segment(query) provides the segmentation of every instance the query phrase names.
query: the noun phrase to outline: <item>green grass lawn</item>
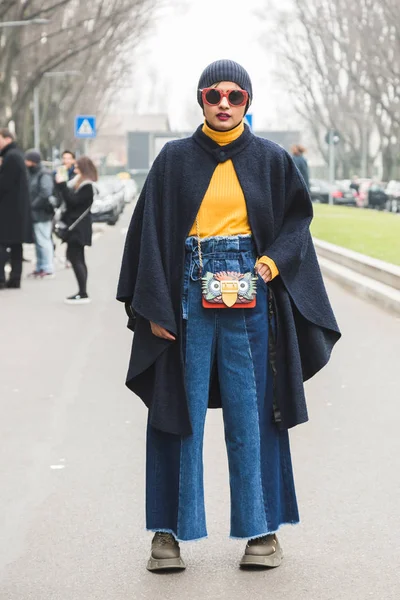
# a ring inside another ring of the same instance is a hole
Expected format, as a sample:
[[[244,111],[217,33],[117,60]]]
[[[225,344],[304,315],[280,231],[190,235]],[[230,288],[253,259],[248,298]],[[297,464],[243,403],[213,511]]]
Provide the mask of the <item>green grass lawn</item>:
[[[311,226],[312,236],[323,240],[400,266],[400,214],[394,214],[365,209],[314,204],[314,219]]]

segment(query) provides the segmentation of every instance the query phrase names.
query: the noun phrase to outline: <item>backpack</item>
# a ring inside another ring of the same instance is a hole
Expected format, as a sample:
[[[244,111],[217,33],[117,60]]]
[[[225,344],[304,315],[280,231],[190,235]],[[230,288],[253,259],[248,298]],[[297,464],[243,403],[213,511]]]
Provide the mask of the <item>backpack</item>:
[[[52,194],[47,198],[47,202],[43,209],[44,210],[53,218],[55,214],[55,209],[59,207],[60,203],[59,199],[54,195]],[[38,193],[40,193],[40,189],[41,179],[44,174],[49,174],[51,177],[51,174],[46,171],[42,170],[39,174],[37,182],[37,189]]]

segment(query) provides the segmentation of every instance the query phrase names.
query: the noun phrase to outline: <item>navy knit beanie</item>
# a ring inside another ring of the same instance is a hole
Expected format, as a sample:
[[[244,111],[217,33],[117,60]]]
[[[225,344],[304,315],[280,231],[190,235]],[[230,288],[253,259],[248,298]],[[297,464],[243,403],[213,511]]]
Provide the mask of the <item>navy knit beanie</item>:
[[[249,106],[251,103],[253,94],[251,80],[249,75],[243,67],[237,63],[231,60],[224,59],[212,63],[205,68],[199,79],[197,95],[198,102],[203,109],[203,102],[200,90],[211,86],[214,84],[224,81],[231,81],[237,83],[242,89],[247,91],[249,95]]]
[[[39,165],[41,161],[41,155],[39,151],[35,149],[32,149],[25,152],[25,160],[27,160]]]

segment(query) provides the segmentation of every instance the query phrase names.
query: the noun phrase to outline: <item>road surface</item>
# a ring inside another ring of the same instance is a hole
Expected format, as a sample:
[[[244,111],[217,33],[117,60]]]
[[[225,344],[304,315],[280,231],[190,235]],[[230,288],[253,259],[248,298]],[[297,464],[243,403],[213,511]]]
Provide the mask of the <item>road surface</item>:
[[[229,489],[221,413],[209,411],[205,447],[206,495],[209,539],[181,546],[188,569],[182,573],[155,575],[145,570],[151,536],[144,531],[144,453],[146,412],[141,402],[123,387],[131,341],[122,305],[113,300],[128,214],[117,226],[99,233],[92,249],[88,250],[90,306],[64,306],[63,297],[77,292],[72,272],[60,267],[53,281],[25,281],[22,291],[0,291],[1,376],[0,381],[0,485],[0,600],[176,600],[279,598],[287,600],[398,600],[400,596],[399,558],[400,554],[400,320],[328,283],[328,289],[344,335],[329,366],[307,385],[310,422],[293,430],[291,440],[302,523],[284,528],[279,535],[286,555],[281,568],[266,572],[240,571],[237,567],[245,543],[229,539]]]

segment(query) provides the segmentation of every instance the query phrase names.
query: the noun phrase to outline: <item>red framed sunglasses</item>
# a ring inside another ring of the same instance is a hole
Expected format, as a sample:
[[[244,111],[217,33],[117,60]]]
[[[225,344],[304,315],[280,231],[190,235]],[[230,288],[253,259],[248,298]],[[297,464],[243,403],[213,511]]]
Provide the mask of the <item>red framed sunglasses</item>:
[[[231,106],[238,107],[244,106],[248,100],[248,92],[244,90],[230,90],[224,91],[217,88],[205,88],[199,91],[201,91],[203,103],[213,106],[219,105],[223,97],[227,98],[228,102]]]

